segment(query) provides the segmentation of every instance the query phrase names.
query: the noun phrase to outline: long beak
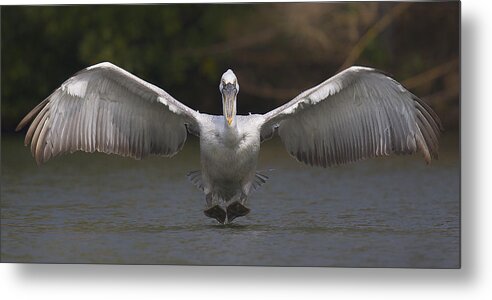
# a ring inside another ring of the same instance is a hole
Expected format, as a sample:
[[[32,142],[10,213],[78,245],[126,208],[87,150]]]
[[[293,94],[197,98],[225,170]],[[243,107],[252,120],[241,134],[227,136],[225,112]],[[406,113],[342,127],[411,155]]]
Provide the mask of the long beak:
[[[234,117],[234,108],[236,100],[236,89],[234,85],[232,84],[228,84],[226,85],[225,85],[222,91],[223,103],[223,109],[224,115],[227,121],[229,126],[232,124]]]

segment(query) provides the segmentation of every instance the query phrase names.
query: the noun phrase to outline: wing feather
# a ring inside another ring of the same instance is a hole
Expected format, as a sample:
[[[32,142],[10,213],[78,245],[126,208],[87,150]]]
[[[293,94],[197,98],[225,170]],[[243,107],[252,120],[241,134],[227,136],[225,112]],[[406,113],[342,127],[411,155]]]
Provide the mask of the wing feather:
[[[199,114],[176,100],[164,91],[148,83],[126,71],[110,63],[102,63],[82,70],[66,81],[47,98],[39,104],[21,120],[16,130],[20,130],[32,121],[25,138],[25,145],[31,144],[31,151],[39,165],[52,157],[64,153],[78,151],[93,152],[97,151],[131,157],[139,159],[150,154],[172,156],[181,149],[186,139],[188,128],[199,131]]]
[[[325,166],[338,165],[378,156],[384,156],[392,154],[409,154],[421,151],[428,163],[438,155],[438,139],[442,126],[436,113],[423,101],[408,91],[394,79],[374,69],[362,67],[351,67],[317,86],[306,91],[284,105],[264,115],[264,122],[262,126],[262,140],[269,138],[277,132],[288,152],[298,160],[310,165]]]

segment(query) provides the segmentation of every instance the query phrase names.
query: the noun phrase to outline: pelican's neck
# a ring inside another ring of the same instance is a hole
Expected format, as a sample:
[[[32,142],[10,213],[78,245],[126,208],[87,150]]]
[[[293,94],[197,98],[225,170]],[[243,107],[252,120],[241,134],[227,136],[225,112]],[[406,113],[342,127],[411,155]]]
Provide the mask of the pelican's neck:
[[[235,113],[233,116],[233,121],[229,124],[228,124],[226,116],[224,115],[222,119],[223,120],[223,124],[224,130],[223,128],[222,139],[223,137],[225,143],[232,146],[236,144],[238,140],[239,134],[239,132],[237,124],[237,117]]]
[[[223,119],[224,128],[221,134],[222,139],[225,145],[227,145],[231,147],[235,147],[237,144],[239,140],[239,130],[238,130],[236,117],[235,116],[233,122],[229,125],[225,117]]]
[[[237,132],[237,116],[238,115],[234,114],[233,119],[231,124],[228,124],[228,122],[226,116],[224,115],[223,119],[224,129],[225,127],[225,132]]]

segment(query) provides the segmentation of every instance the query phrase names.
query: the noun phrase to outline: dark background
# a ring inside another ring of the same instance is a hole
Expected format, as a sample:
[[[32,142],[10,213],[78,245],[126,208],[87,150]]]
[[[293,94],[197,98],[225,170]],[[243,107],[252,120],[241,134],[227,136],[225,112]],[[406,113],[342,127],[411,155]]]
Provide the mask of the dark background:
[[[442,120],[447,130],[459,129],[459,100],[460,86],[459,63],[459,22],[460,6],[459,2],[405,3],[352,2],[346,3],[274,4],[140,5],[60,6],[1,7],[1,122],[3,134],[12,133],[17,123],[29,110],[46,97],[66,79],[79,70],[102,61],[109,61],[164,89],[180,101],[202,112],[220,114],[221,110],[218,85],[221,74],[228,68],[232,68],[238,77],[240,85],[238,113],[265,112],[291,99],[304,90],[317,84],[349,65],[362,65],[374,67],[390,73],[410,90],[431,104]]]

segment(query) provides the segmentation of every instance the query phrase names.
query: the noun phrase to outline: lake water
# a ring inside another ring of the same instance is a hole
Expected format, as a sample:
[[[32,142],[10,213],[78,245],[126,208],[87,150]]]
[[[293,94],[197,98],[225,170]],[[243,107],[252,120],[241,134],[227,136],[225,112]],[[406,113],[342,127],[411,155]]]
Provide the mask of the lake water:
[[[152,264],[245,265],[458,268],[460,264],[459,149],[457,135],[443,135],[440,159],[427,166],[419,155],[376,159],[327,169],[307,167],[290,158],[278,140],[264,142],[260,156],[259,170],[265,170],[270,179],[261,189],[250,196],[251,213],[229,225],[221,225],[203,215],[204,197],[186,178],[187,171],[199,169],[199,153],[197,140],[188,141],[183,151],[171,159],[152,157],[140,161],[101,154],[79,153],[58,157],[39,168],[20,138],[4,136],[1,141],[1,262],[101,263]]]

